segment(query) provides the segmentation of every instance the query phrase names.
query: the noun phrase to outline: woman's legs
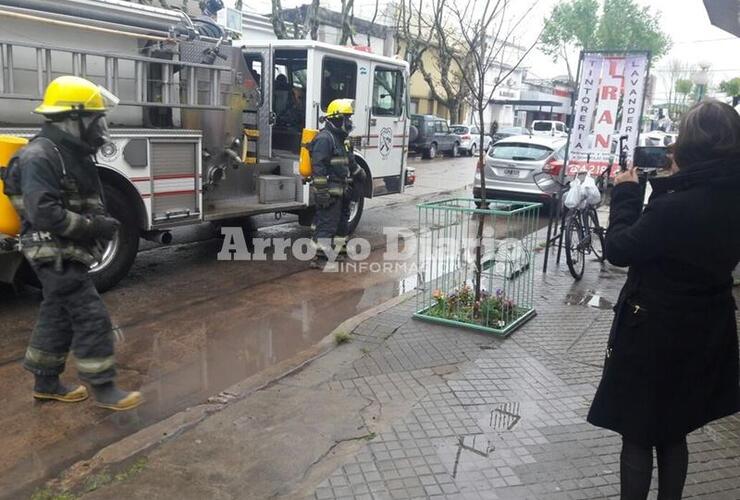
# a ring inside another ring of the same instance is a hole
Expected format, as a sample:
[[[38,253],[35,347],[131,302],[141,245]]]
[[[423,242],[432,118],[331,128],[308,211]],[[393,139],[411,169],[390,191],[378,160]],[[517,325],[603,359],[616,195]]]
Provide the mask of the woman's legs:
[[[686,439],[685,437],[678,442],[657,446],[657,454],[659,485],[659,489],[658,500],[679,500],[681,499],[687,473],[688,459],[688,451]]]
[[[623,443],[620,458],[620,468],[621,500],[645,500],[648,494],[652,477],[653,461],[653,451],[651,446],[646,446],[630,442],[623,438]]]
[[[653,452],[652,447],[629,442],[623,438],[623,444],[620,459],[621,500],[643,500],[647,498],[651,483],[653,464]],[[680,500],[687,475],[688,453],[686,438],[685,437],[679,441],[657,446],[659,486],[658,500]]]

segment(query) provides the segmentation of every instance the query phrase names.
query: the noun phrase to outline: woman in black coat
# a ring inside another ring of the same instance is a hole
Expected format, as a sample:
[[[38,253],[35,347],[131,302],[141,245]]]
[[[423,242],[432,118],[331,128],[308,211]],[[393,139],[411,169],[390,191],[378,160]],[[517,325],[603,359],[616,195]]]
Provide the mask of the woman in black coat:
[[[622,499],[646,499],[653,469],[653,446],[657,449],[660,500],[681,499],[688,463],[686,435],[712,421],[740,411],[736,308],[732,293],[732,272],[740,259],[740,116],[731,106],[712,100],[699,103],[685,114],[675,146],[673,175],[652,180],[653,195],[642,212],[642,191],[634,168],[618,175],[612,197],[610,219],[605,246],[606,257],[613,265],[631,268],[615,309],[615,317],[607,347],[603,375],[588,416],[589,423],[621,433],[623,440],[620,466]]]

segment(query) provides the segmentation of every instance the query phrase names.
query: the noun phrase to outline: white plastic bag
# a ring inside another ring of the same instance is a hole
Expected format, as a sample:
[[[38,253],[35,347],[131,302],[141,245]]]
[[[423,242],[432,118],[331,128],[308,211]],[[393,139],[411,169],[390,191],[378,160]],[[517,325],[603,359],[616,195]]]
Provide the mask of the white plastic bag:
[[[601,202],[601,194],[595,182],[594,178],[590,175],[586,175],[585,179],[583,181],[581,186],[583,199],[590,205],[596,205]]]
[[[581,204],[583,196],[582,187],[581,181],[577,177],[571,181],[569,189],[566,194],[564,201],[565,206],[570,209],[573,209],[577,207]]]

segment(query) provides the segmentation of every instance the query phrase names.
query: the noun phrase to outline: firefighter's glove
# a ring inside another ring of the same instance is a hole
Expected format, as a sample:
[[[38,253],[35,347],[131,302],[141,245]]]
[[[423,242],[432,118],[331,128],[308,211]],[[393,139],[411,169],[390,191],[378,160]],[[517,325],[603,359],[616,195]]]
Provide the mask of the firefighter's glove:
[[[93,238],[102,240],[109,241],[113,238],[120,225],[119,221],[110,217],[102,215],[96,215],[91,222],[90,233]]]

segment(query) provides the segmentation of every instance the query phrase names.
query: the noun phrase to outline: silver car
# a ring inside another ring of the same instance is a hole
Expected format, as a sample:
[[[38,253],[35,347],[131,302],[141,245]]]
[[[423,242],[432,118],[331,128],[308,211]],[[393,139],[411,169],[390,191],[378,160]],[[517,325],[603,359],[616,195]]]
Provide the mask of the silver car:
[[[486,197],[490,199],[504,199],[520,196],[542,199],[548,198],[535,182],[534,175],[539,172],[545,171],[556,175],[563,168],[567,138],[555,136],[520,135],[505,138],[494,144],[489,151],[485,163],[486,189]],[[481,183],[480,172],[476,171],[474,189],[474,198],[480,198],[481,190]]]
[[[451,129],[460,139],[459,149],[461,153],[470,156],[477,156],[480,149],[480,128],[474,125],[468,125],[456,124],[450,126]],[[491,135],[484,134],[483,150],[486,150],[492,141]]]

